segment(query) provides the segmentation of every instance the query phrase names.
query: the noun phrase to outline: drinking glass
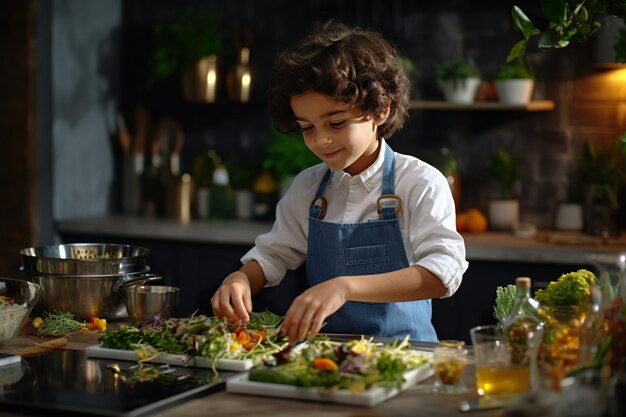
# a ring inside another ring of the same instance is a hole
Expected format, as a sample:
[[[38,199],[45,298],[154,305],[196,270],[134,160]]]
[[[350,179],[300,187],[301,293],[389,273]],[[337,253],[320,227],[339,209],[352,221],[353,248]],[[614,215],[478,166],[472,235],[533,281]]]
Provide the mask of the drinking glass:
[[[434,349],[432,362],[435,372],[436,380],[434,386],[435,392],[448,393],[460,393],[466,391],[466,387],[463,381],[463,375],[467,361],[467,350],[464,345],[464,341],[448,340],[439,341],[438,346]]]
[[[470,331],[475,356],[476,376],[476,385],[477,393],[482,397],[488,398],[498,402],[505,402],[514,396],[528,391],[531,386],[531,378],[534,386],[536,375],[536,360],[537,352],[543,333],[543,328],[539,323],[529,336],[527,349],[529,360],[522,363],[516,363],[511,353],[511,348],[519,352],[520,347],[507,344],[504,332],[500,326],[494,325],[489,325],[474,327]]]

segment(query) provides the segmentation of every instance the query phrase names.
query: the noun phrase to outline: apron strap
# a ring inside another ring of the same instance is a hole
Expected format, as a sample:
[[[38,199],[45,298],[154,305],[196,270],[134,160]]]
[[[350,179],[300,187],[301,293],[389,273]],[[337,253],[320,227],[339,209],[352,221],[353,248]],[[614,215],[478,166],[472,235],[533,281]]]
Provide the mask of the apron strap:
[[[400,197],[395,194],[395,159],[393,151],[389,145],[385,143],[383,166],[383,171],[381,189],[382,192],[377,201],[377,211],[382,219],[396,219],[402,208],[402,201]],[[318,219],[323,219],[326,213],[327,201],[323,196],[326,188],[332,177],[332,170],[328,169],[318,187],[315,197],[311,203],[309,210],[309,216]],[[391,200],[395,200],[395,204],[382,206],[380,202],[384,200]]]
[[[327,185],[332,177],[332,170],[328,169],[323,178],[317,190],[315,197],[311,203],[309,210],[309,216],[320,220],[324,218],[326,213],[327,201],[323,196]]]
[[[402,208],[402,201],[400,197],[395,194],[395,159],[394,154],[390,146],[385,142],[385,155],[383,163],[383,170],[381,190],[381,195],[377,201],[377,210],[380,218],[384,220],[391,219],[396,219]],[[389,201],[393,200],[396,204],[382,206],[380,201]]]

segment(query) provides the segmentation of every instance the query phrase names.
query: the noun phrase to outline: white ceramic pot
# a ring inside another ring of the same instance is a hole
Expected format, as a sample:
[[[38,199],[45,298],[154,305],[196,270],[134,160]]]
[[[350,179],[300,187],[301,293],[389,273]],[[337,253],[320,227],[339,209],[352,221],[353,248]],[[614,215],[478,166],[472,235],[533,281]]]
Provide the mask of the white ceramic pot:
[[[583,210],[581,204],[561,204],[557,209],[555,226],[558,230],[575,231],[579,231],[583,229]]]
[[[519,222],[519,200],[493,200],[489,202],[489,225],[494,230],[513,230]]]
[[[476,92],[480,84],[480,78],[475,77],[473,78],[469,78],[465,80],[460,80],[455,83],[449,82],[443,82],[440,86],[446,100],[455,103],[474,103]]]
[[[495,83],[496,91],[500,102],[508,104],[527,104],[531,99],[534,86],[534,80],[530,79],[504,79],[502,80],[496,80]]]

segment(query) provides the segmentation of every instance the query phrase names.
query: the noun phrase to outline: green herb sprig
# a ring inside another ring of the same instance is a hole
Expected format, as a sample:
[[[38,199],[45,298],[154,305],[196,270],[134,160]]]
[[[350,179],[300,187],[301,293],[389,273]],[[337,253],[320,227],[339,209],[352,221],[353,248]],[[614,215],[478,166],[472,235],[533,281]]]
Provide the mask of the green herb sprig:
[[[510,313],[517,290],[515,285],[510,284],[504,287],[500,286],[496,288],[496,296],[494,308],[494,316],[498,321],[501,325],[505,319],[508,315]]]
[[[37,331],[38,336],[67,336],[85,331],[86,329],[86,323],[83,321],[79,321],[72,313],[56,311],[52,313],[45,313],[44,324]]]

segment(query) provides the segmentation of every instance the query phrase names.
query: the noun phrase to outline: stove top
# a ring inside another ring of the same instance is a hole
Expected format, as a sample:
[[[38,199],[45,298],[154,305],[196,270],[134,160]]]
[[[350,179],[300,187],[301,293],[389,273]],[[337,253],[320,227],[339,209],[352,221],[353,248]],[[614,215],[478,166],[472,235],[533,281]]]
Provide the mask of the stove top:
[[[238,374],[230,372],[220,372],[218,376],[208,369],[172,367],[157,365],[146,365],[139,367],[137,363],[111,360],[86,358],[85,352],[76,350],[57,350],[41,356],[22,358],[21,363],[0,367],[0,403],[6,409],[39,414],[43,411],[46,416],[75,414],[99,416],[130,417],[141,416],[173,405],[194,397],[206,395],[224,389],[226,379]]]

